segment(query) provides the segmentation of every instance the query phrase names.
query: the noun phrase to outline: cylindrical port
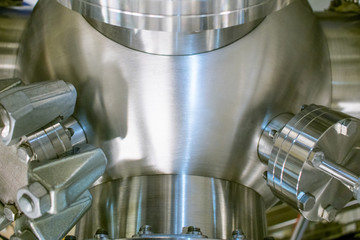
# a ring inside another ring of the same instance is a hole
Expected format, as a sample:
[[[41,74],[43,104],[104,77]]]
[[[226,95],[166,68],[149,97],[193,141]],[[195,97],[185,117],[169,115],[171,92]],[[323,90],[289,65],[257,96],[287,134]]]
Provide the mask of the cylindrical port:
[[[32,160],[36,160],[41,161],[46,160],[55,159],[60,157],[73,149],[73,146],[86,143],[86,137],[84,132],[81,126],[74,118],[71,117],[62,124],[57,122],[49,125],[32,134],[27,136],[27,142],[20,145],[17,152],[19,160],[27,163]]]
[[[271,153],[274,142],[282,129],[294,115],[290,113],[284,113],[277,116],[270,121],[263,131],[260,139],[258,145],[258,155],[260,159],[264,164],[268,164],[268,161],[270,158]]]

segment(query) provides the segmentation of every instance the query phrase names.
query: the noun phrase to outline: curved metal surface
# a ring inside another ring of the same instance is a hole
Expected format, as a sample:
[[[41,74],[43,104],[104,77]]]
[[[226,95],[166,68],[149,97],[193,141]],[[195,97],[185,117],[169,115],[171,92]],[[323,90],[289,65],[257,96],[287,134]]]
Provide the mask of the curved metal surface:
[[[249,22],[262,18],[275,11],[282,9],[295,0],[194,0],[176,0],[172,1],[164,0],[109,0],[105,2],[100,0],[56,0],[61,4],[87,17],[109,24],[126,28],[144,30],[172,32],[197,32],[230,27]]]
[[[317,169],[313,167],[310,162],[313,157],[317,149],[325,154],[326,158],[351,170],[355,173],[360,173],[360,167],[357,160],[360,153],[359,149],[360,143],[360,120],[352,118],[345,114],[333,111],[326,107],[311,105],[298,114],[288,122],[279,135],[274,144],[269,161],[268,174],[267,180],[269,185],[273,191],[279,198],[300,211],[304,217],[311,221],[319,221],[326,218],[323,216],[323,212],[330,207],[336,211],[341,210],[352,197],[352,192],[340,182]],[[314,198],[314,200],[309,206],[305,206],[302,210],[299,204],[308,204],[300,199],[305,194]],[[348,122],[348,127],[344,124]]]
[[[2,8],[0,16],[0,89],[0,93],[6,89],[20,84],[22,81],[11,80],[16,74],[17,69],[16,62],[19,46],[20,39],[30,15],[30,11],[26,10],[15,10],[8,8]],[[17,189],[13,186],[23,186],[27,184],[27,165],[18,160],[15,147],[10,148],[0,144],[0,168],[1,172],[0,177],[0,202],[7,204],[8,203],[16,203],[16,195]]]
[[[136,234],[142,225],[151,225],[153,233],[178,234],[182,233],[184,227],[193,226],[199,227],[202,233],[210,238],[225,239],[231,239],[233,229],[242,229],[248,239],[264,239],[266,230],[265,205],[260,196],[254,191],[239,184],[218,179],[202,177],[181,175],[159,175],[155,176],[147,176],[135,177],[109,182],[92,188],[93,202],[91,209],[82,219],[77,226],[77,238],[82,239],[92,238],[99,228],[107,230],[110,238],[129,238]]]
[[[360,80],[359,82],[360,71],[360,14],[355,14],[337,13],[328,11],[324,13],[315,13],[320,22],[328,42],[331,62],[332,78],[333,78],[332,87],[332,108],[342,111],[353,116],[360,117],[360,98],[359,94],[360,88]]]
[[[103,23],[90,18],[86,18],[89,23],[100,32],[114,41],[119,43],[124,46],[137,50],[149,53],[165,55],[186,55],[211,51],[227,45],[241,38],[255,28],[263,19],[256,20],[236,26],[221,29],[209,30],[193,33],[181,33],[175,32],[153,31],[125,28]]]
[[[237,182],[252,188],[262,195],[268,207],[275,199],[261,177],[266,168],[258,159],[257,147],[262,128],[275,116],[283,112],[295,112],[305,103],[330,104],[331,81],[327,46],[321,31],[306,1],[296,1],[288,7],[269,16],[256,28],[240,40],[228,46],[211,52],[188,56],[159,56],[132,50],[109,40],[89,25],[84,18],[53,1],[40,0],[35,10],[25,35],[19,60],[24,81],[31,82],[52,79],[64,79],[74,84],[78,92],[78,98],[75,116],[82,124],[90,143],[103,149],[108,159],[107,177],[114,179],[132,176],[162,174],[184,174],[206,176]]]
[[[16,57],[18,52],[20,39],[30,14],[29,12],[20,11],[4,8],[2,7],[0,17],[0,79],[13,78],[15,74],[16,70]]]

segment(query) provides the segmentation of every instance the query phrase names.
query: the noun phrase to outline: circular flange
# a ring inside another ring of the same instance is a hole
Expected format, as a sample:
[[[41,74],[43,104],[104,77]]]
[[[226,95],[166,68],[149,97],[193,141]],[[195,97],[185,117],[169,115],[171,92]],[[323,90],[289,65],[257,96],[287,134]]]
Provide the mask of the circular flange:
[[[331,177],[312,166],[311,160],[316,152],[320,150],[324,153],[326,159],[350,169],[355,173],[360,173],[360,167],[356,160],[360,154],[360,120],[322,106],[310,105],[290,120],[282,130],[275,142],[271,154],[268,167],[268,174],[267,178],[268,184],[276,195],[282,200],[288,203],[299,210],[308,220],[317,221],[323,219],[331,222],[336,215],[336,211],[342,209],[347,202],[352,198],[352,192],[339,181]]]
[[[296,0],[171,0],[110,0],[106,1],[96,0],[57,0],[62,5],[83,15],[101,22],[130,29],[172,32],[192,33],[207,30],[221,29],[253,21],[264,17],[286,6]]]

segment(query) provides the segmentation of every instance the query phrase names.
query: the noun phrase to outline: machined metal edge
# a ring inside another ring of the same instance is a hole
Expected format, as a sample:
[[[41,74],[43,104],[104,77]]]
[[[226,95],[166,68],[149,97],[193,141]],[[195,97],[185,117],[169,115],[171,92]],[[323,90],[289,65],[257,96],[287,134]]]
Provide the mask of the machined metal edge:
[[[82,218],[77,226],[77,237],[81,239],[91,239],[100,228],[107,232],[110,239],[125,238],[132,238],[141,226],[148,225],[152,227],[152,233],[156,238],[161,235],[167,239],[178,235],[184,237],[184,229],[190,226],[195,226],[201,230],[201,234],[210,238],[223,239],[231,239],[234,229],[241,229],[245,236],[251,239],[263,239],[266,235],[265,205],[260,195],[253,190],[237,183],[208,177],[185,175],[155,175],[134,177],[116,180],[99,185],[90,189],[93,196],[93,204],[88,213]],[[148,239],[144,235],[135,238]]]
[[[188,0],[184,1],[178,0],[173,1],[155,0],[113,0],[104,2],[99,0],[57,0],[60,4],[85,16],[105,23],[126,28],[144,30],[174,32],[186,32],[190,33],[208,30],[225,28],[247,23],[265,17],[273,12],[281,9],[288,5],[295,0],[268,0],[264,1],[260,0]]]
[[[308,162],[317,151],[318,148],[324,151],[326,156],[329,156],[334,161],[340,164],[346,164],[356,171],[360,170],[351,159],[356,159],[356,153],[354,152],[357,148],[359,140],[354,130],[350,136],[346,134],[345,126],[339,129],[342,122],[358,121],[343,113],[335,112],[330,109],[321,106],[311,105],[297,115],[285,126],[276,140],[269,161],[267,181],[274,194],[281,199],[300,211],[306,218],[312,221],[318,221],[322,219],[329,221],[323,214],[329,207],[339,210],[349,201],[352,195],[350,191],[344,186],[340,182],[336,181],[325,174],[313,168]]]
[[[169,32],[161,31],[154,31],[134,29],[116,26],[99,21],[88,17],[84,18],[98,31],[110,39],[122,45],[138,51],[154,54],[163,55],[189,55],[212,51],[233,43],[243,37],[257,27],[265,18],[262,18],[239,25],[221,29],[205,30],[200,32],[190,33]]]

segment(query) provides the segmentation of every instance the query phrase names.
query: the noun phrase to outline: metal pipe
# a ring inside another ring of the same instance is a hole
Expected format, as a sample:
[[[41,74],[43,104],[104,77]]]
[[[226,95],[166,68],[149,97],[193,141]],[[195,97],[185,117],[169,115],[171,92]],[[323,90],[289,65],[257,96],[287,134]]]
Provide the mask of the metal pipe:
[[[323,152],[319,151],[315,153],[315,154],[311,161],[313,166],[318,169],[327,174],[335,178],[340,181],[345,185],[351,190],[353,190],[356,186],[360,178],[349,170],[333,162],[326,160]]]
[[[298,221],[290,239],[291,240],[301,240],[308,226],[309,222],[309,220],[308,220],[302,216],[301,216]]]
[[[359,185],[360,181],[360,177],[355,174],[349,170],[340,165],[337,164],[331,161],[326,160],[324,153],[320,151],[319,151],[314,154],[314,155],[311,161],[313,166],[318,169],[332,177],[333,177],[338,180],[342,183],[352,191],[355,198],[359,201],[360,197],[360,187]]]
[[[325,159],[319,167],[322,171],[327,173],[333,177],[337,179],[350,188],[352,188],[356,185],[358,181],[358,177],[354,174],[348,170],[341,166],[332,162],[326,160]]]

